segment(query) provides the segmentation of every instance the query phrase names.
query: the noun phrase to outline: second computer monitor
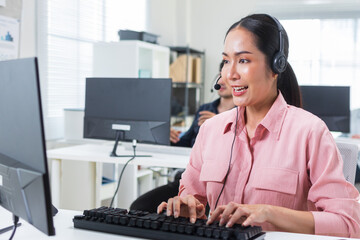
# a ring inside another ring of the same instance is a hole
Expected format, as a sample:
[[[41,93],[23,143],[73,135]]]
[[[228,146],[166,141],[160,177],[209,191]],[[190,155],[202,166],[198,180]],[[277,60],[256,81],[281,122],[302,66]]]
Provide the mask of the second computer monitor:
[[[346,133],[350,132],[350,86],[301,86],[301,91],[303,104],[303,108],[308,111],[316,115],[324,121],[327,125],[330,131],[333,131]]]
[[[84,138],[91,138],[111,140],[115,140],[116,136],[116,130],[122,130],[121,140],[130,141],[135,139],[140,142],[147,143],[152,143],[165,145],[169,145],[170,127],[171,95],[171,79],[165,78],[86,78],[86,85],[85,107],[84,128]]]

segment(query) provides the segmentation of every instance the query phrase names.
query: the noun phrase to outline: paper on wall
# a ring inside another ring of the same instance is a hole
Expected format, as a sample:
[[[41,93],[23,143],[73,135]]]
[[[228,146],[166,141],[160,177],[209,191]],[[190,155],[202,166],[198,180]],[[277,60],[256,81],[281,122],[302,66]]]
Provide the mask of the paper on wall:
[[[16,19],[3,16],[0,16],[0,60],[5,60],[18,58],[19,44],[19,29],[20,29],[19,25],[19,20]]]

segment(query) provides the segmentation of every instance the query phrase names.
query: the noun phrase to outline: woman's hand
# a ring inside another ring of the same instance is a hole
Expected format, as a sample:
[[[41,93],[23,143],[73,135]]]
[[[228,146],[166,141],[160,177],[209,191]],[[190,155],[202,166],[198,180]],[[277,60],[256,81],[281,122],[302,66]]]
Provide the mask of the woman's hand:
[[[234,202],[230,202],[229,204],[217,207],[214,212],[212,212],[207,224],[211,224],[213,222],[217,220],[219,221],[219,225],[222,226],[226,224],[226,227],[232,227],[236,223],[245,226],[251,225],[257,223],[257,224],[262,223],[268,221],[271,207],[270,205],[258,204],[254,205],[240,204]]]
[[[158,214],[162,212],[165,209],[167,209],[167,216],[171,216],[172,214],[176,218],[180,216],[184,217],[188,217],[190,218],[190,222],[195,223],[197,217],[198,218],[206,219],[205,212],[205,208],[203,204],[197,199],[192,195],[188,195],[185,197],[180,197],[178,196],[168,199],[168,202],[163,202],[159,205],[157,210]]]

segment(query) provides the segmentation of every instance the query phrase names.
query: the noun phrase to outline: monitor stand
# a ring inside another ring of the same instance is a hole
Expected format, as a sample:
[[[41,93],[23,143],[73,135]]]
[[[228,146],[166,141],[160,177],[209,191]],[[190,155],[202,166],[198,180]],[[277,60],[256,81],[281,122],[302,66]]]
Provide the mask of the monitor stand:
[[[0,229],[0,234],[2,234],[9,231],[14,229],[14,225],[11,225],[11,226],[3,228],[4,229]],[[17,218],[16,224],[16,228],[17,227],[21,226],[21,223],[18,222],[18,217],[17,217],[14,215],[13,214],[13,219],[16,219]]]
[[[110,155],[112,157],[143,157],[152,157],[152,155],[136,155],[135,148],[134,149],[134,154],[132,155],[120,155],[116,154],[117,147],[121,137],[119,136],[123,136],[125,135],[125,131],[123,130],[115,130],[116,132],[116,137],[114,146],[112,151]]]

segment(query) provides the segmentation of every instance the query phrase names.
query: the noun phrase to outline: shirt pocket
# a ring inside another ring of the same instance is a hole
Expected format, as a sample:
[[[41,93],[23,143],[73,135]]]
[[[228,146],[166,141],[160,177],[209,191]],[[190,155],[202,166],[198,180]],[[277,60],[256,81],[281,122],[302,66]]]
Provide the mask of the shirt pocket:
[[[261,168],[256,173],[253,180],[253,186],[255,193],[260,198],[261,202],[260,203],[286,207],[291,208],[295,207],[295,198],[297,190],[298,184],[299,172],[294,170],[281,168]]]
[[[227,172],[227,166],[222,165],[215,161],[206,161],[208,162],[204,162],[201,168],[200,177],[200,181],[207,182],[212,182],[223,183],[225,177]]]

